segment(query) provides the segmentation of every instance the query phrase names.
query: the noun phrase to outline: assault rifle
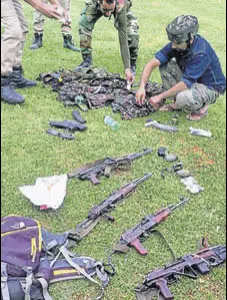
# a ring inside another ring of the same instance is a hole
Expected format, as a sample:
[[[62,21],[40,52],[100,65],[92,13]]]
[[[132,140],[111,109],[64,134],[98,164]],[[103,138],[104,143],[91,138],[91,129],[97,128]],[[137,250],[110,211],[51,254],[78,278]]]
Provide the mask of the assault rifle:
[[[77,225],[75,231],[74,229],[68,232],[69,236],[69,240],[70,239],[77,243],[91,231],[96,225],[99,221],[101,217],[103,217],[107,220],[114,222],[115,221],[113,217],[111,216],[106,215],[106,212],[107,213],[113,209],[118,203],[122,202],[123,199],[131,195],[136,189],[138,185],[149,179],[152,175],[153,174],[150,173],[146,174],[141,178],[135,180],[130,183],[127,184],[120,189],[116,191],[115,191],[108,197],[98,205],[93,207],[89,212],[87,218],[81,223]]]
[[[148,252],[143,246],[140,241],[142,238],[146,237],[151,233],[157,231],[161,236],[164,240],[164,237],[156,230],[154,230],[154,228],[166,219],[174,210],[183,205],[189,200],[189,198],[181,197],[180,196],[181,202],[177,203],[179,204],[169,206],[160,210],[154,214],[149,215],[144,218],[139,224],[123,233],[120,239],[120,240],[115,246],[114,250],[119,252],[123,252],[124,253],[128,251],[130,246],[135,248],[139,254],[144,255],[146,255]],[[169,247],[173,255],[174,256],[172,249]]]
[[[111,172],[112,170],[121,169],[128,169],[131,165],[134,160],[139,158],[152,152],[152,149],[147,148],[149,149],[144,149],[144,151],[139,153],[135,153],[124,156],[123,157],[115,158],[108,157],[85,165],[78,168],[72,172],[67,174],[69,179],[70,178],[78,178],[82,180],[89,180],[95,185],[100,183],[99,177],[103,176],[110,177]]]
[[[137,298],[137,300],[149,300],[154,298],[152,297],[157,297],[161,300],[169,300],[174,299],[174,297],[169,289],[168,285],[178,281],[180,278],[180,276],[185,276],[190,278],[197,279],[198,275],[200,274],[204,275],[210,272],[210,268],[217,266],[225,262],[226,258],[226,246],[219,245],[214,247],[204,247],[199,251],[195,254],[188,254],[167,265],[163,268],[155,270],[148,274],[142,285],[135,289]]]

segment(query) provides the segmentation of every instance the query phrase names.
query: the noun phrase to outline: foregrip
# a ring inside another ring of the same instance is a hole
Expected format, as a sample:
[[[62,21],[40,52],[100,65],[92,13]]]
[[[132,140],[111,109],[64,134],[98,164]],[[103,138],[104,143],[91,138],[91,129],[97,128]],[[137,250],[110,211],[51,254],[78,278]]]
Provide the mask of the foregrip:
[[[136,239],[129,243],[129,245],[133,247],[134,247],[139,254],[143,255],[147,255],[148,253],[148,252],[143,246],[140,242],[139,239]]]

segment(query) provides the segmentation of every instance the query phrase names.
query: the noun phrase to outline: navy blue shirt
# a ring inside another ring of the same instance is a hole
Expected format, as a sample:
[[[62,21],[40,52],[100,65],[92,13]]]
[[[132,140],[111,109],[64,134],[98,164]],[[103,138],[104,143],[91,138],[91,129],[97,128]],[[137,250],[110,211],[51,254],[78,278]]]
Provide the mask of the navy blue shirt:
[[[226,89],[226,80],[221,68],[220,62],[215,52],[209,43],[203,38],[199,35],[196,35],[192,44],[189,49],[183,52],[179,52],[173,49],[172,48],[172,42],[168,43],[165,47],[155,54],[155,58],[160,61],[161,65],[166,63],[174,57],[176,58],[177,63],[181,69],[183,73],[181,80],[190,88],[192,84],[196,82],[201,83],[207,86],[208,88],[216,90],[221,93],[224,93]]]

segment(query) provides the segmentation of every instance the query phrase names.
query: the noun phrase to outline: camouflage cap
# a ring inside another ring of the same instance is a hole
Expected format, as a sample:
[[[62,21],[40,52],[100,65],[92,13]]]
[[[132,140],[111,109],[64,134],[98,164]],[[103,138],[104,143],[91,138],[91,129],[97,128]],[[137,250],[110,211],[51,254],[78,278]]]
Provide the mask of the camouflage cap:
[[[168,25],[167,25],[166,29],[168,37],[169,40],[176,43],[180,43],[185,42],[189,40],[191,36],[191,34],[195,35],[198,31],[199,26],[198,21],[198,20],[195,16],[189,15],[182,15],[177,17]]]

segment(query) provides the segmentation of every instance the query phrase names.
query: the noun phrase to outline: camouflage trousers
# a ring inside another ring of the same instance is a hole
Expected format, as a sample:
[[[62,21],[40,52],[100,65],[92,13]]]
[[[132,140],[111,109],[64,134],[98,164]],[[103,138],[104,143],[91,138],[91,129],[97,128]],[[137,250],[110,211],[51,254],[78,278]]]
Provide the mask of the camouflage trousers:
[[[35,33],[43,33],[44,29],[44,25],[45,19],[44,15],[40,12],[38,10],[34,9],[33,18],[33,29]],[[66,25],[62,24],[61,27],[61,31],[63,35],[66,34],[71,34],[71,25]],[[70,0],[59,0],[59,2],[63,8],[65,8],[69,13],[70,9]],[[42,2],[46,3],[50,2],[47,0],[42,0]]]
[[[86,8],[82,11],[79,23],[79,28],[80,46],[82,54],[91,54],[92,50],[91,44],[92,42],[92,32],[96,23],[99,19],[99,18],[103,16],[102,12],[95,7],[93,0],[85,0]],[[139,38],[139,27],[137,19],[129,8],[132,6],[132,0],[126,0],[127,20],[127,30],[128,44],[130,53],[130,57],[131,61],[136,61],[138,56]]]
[[[206,85],[195,82],[191,87],[191,88],[178,93],[176,96],[176,105],[177,109],[180,109],[191,112],[196,112],[206,105],[215,103],[219,95],[217,91],[209,89]],[[168,90],[179,82],[183,74],[180,68],[177,64],[174,58],[167,63],[163,65],[159,68],[163,84],[165,90]]]

